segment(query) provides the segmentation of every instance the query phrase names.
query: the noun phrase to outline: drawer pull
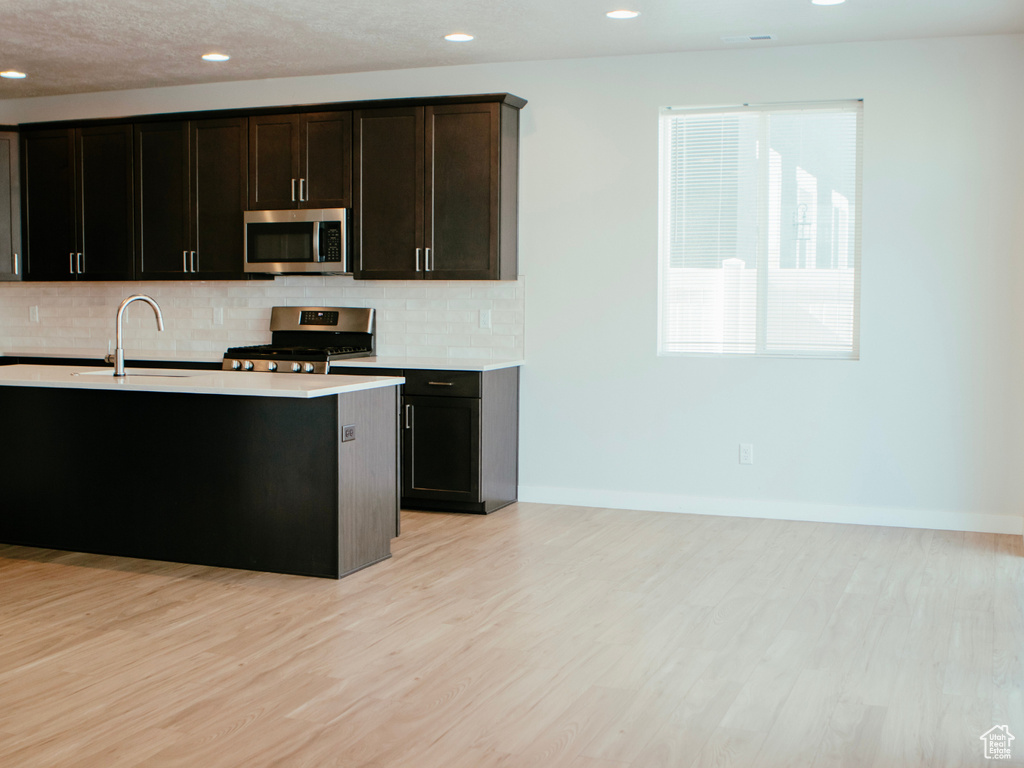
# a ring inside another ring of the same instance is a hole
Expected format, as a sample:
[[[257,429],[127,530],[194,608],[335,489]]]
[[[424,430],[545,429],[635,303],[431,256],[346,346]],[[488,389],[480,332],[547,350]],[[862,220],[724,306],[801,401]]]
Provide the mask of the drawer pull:
[[[428,385],[435,386],[445,386],[449,387],[454,386],[454,382],[449,382],[427,381]]]

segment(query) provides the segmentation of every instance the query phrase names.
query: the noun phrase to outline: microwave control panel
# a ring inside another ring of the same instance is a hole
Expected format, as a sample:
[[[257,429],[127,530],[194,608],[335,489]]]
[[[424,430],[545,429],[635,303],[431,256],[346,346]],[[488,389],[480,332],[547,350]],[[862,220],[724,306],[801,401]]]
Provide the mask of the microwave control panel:
[[[342,262],[342,243],[341,226],[340,222],[325,223],[325,247],[322,256],[322,260],[326,262]]]

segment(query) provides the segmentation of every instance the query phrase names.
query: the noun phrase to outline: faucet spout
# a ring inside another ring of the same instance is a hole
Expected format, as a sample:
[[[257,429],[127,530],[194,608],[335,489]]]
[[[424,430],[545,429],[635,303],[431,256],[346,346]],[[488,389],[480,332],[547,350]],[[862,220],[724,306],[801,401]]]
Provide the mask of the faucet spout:
[[[130,304],[136,301],[144,301],[152,307],[155,313],[158,331],[164,331],[162,314],[159,305],[151,296],[137,294],[124,299],[118,308],[116,315],[116,348],[114,356],[115,369],[114,376],[119,377],[125,376],[123,341],[123,318],[125,311]]]

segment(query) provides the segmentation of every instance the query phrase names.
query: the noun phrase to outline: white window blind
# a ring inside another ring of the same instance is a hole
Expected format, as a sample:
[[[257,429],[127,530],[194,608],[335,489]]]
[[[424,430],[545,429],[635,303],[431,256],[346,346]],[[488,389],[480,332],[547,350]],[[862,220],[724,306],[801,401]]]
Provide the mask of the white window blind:
[[[857,358],[859,354],[860,190],[861,103],[857,102],[706,109],[664,109],[661,116],[659,354],[744,354]]]

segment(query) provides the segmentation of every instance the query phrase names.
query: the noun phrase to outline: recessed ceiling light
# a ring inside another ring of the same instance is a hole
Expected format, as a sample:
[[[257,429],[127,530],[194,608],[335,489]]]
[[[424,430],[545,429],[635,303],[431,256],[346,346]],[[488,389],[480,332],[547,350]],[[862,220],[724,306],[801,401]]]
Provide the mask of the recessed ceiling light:
[[[221,62],[228,61],[231,56],[219,53],[208,53],[201,56],[204,61]]]
[[[22,72],[11,70],[0,72],[0,77],[11,79],[22,79],[26,78],[26,74]]]
[[[812,4],[819,5],[827,6],[832,5],[837,5],[846,1],[844,0],[811,0]]]
[[[614,10],[606,13],[606,17],[614,19],[631,19],[639,16],[639,12],[628,10]]]
[[[445,36],[444,39],[451,42],[465,42],[472,41],[475,36],[463,33],[453,33]]]

